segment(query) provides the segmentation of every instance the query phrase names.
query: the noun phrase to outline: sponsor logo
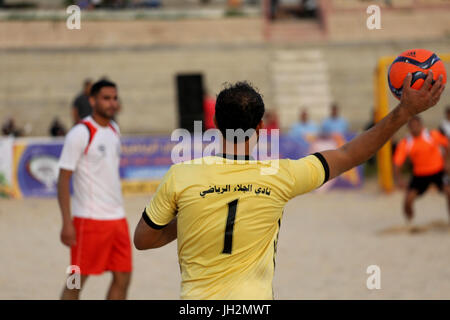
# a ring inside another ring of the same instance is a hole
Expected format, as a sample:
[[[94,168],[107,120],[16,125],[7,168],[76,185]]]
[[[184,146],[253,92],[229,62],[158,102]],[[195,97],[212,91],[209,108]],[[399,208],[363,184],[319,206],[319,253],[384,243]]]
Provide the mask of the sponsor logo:
[[[52,189],[55,187],[58,177],[58,159],[50,155],[39,155],[31,158],[28,163],[28,169],[30,176],[44,185],[48,189]]]
[[[409,56],[415,58],[416,56],[416,52],[414,51],[410,51],[406,53],[406,56]]]

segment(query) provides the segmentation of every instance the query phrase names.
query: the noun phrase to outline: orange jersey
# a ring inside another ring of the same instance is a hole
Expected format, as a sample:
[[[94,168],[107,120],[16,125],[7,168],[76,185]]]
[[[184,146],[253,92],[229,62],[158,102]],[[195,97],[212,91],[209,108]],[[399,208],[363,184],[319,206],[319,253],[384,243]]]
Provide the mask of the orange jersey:
[[[402,166],[408,156],[413,164],[413,174],[416,176],[424,176],[436,174],[444,169],[444,158],[442,154],[441,147],[448,147],[448,139],[436,130],[429,131],[427,130],[423,130],[421,135],[417,137],[410,136],[401,140],[396,149],[394,155],[394,164],[397,166]]]

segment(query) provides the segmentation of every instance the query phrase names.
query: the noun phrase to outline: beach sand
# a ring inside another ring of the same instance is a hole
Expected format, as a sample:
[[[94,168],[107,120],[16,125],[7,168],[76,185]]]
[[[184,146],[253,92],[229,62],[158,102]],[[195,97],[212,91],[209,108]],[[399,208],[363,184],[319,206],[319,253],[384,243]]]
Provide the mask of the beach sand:
[[[294,198],[286,207],[279,238],[274,285],[275,299],[450,299],[450,232],[445,198],[434,190],[430,191],[416,203],[416,215],[413,228],[406,228],[402,214],[403,193],[399,190],[389,195],[382,194],[372,182],[360,190],[318,192]],[[37,199],[15,200],[0,199],[0,254],[1,258],[0,289],[0,299],[58,299],[66,279],[66,269],[69,264],[69,249],[60,243],[59,236],[61,219],[56,199]],[[165,247],[148,251],[133,250],[134,268],[129,294],[129,299],[179,299],[180,276],[175,242]],[[111,276],[108,272],[100,276],[90,277],[81,295],[81,299],[104,299]],[[150,196],[126,196],[125,203],[131,235]],[[381,289],[369,290],[365,284],[369,276],[366,272],[369,265],[378,265],[381,271]]]

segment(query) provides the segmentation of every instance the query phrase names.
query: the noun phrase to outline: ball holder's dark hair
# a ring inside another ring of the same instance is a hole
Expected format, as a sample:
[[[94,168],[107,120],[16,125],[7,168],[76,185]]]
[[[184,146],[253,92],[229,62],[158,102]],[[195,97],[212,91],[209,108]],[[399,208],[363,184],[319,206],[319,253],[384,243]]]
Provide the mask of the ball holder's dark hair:
[[[115,83],[108,80],[106,80],[102,79],[93,84],[90,91],[90,96],[95,96],[100,92],[102,88],[107,87],[112,87],[116,88],[117,87]]]
[[[261,94],[249,83],[244,81],[233,84],[226,84],[224,89],[219,94],[217,97],[215,109],[215,115],[218,127],[222,134],[226,137],[226,130],[231,129],[235,130],[240,129],[246,131],[249,129],[255,129],[260,122],[264,114],[265,110],[264,103]]]

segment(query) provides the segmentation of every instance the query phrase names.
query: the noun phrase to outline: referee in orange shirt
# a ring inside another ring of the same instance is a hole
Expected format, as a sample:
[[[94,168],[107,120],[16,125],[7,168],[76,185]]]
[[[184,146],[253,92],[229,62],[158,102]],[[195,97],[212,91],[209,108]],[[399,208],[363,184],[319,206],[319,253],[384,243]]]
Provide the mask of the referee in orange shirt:
[[[413,166],[413,175],[406,192],[404,204],[404,211],[407,221],[410,222],[413,217],[413,204],[416,198],[421,195],[428,189],[429,185],[433,184],[442,192],[447,196],[447,201],[450,215],[450,187],[447,182],[446,167],[446,161],[449,149],[449,144],[447,138],[438,131],[434,130],[428,131],[423,125],[421,118],[415,115],[408,123],[408,128],[411,134],[399,142],[394,154],[394,162],[395,168],[394,173],[397,181],[400,186],[404,187],[405,185],[400,175],[400,169],[408,156]]]

